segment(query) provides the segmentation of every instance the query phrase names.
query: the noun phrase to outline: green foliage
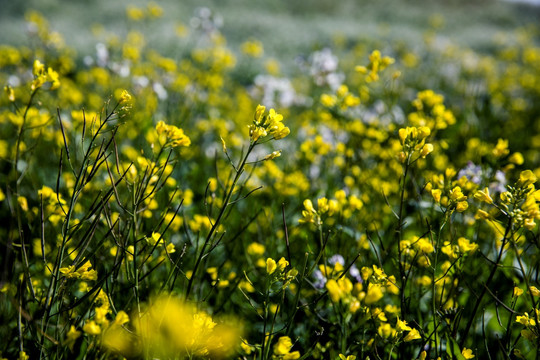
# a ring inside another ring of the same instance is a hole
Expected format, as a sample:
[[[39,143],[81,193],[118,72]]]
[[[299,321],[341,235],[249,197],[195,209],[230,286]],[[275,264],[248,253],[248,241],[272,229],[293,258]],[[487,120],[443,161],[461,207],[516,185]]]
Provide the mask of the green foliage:
[[[540,52],[537,26],[498,36],[488,54],[440,40],[441,17],[430,18],[431,28],[415,48],[400,40],[336,37],[331,47],[318,49],[285,72],[282,62],[265,54],[265,42],[251,38],[229,47],[219,29],[219,15],[201,8],[190,25],[177,24],[178,49],[163,54],[139,28],[151,29],[165,14],[156,3],[126,8],[126,29],[116,34],[96,29],[96,52],[83,58],[75,53],[36,11],[27,14],[31,46],[0,46],[0,82],[6,86],[0,100],[0,209],[2,256],[0,316],[1,356],[11,358],[193,358],[320,359],[533,358],[538,352],[540,291],[538,287],[540,191],[535,188],[540,172]]]

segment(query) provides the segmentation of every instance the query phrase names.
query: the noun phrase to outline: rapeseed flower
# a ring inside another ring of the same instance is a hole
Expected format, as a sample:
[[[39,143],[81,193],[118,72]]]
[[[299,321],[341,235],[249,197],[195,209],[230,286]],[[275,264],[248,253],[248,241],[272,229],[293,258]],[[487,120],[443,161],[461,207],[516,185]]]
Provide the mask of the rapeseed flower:
[[[268,114],[265,114],[266,106],[258,105],[255,111],[253,124],[248,126],[251,140],[255,143],[261,138],[263,138],[270,134],[275,141],[286,137],[290,133],[290,129],[282,123],[283,117],[282,115],[277,113],[273,108],[269,110]]]

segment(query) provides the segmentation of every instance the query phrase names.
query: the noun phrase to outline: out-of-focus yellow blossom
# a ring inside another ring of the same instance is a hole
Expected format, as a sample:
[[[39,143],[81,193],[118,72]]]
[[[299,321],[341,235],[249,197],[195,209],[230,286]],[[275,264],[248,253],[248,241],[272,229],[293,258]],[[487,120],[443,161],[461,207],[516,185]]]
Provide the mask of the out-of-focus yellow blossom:
[[[133,320],[137,336],[142,337],[146,353],[161,357],[178,356],[182,354],[190,356],[226,356],[240,343],[240,326],[232,326],[215,322],[210,315],[205,312],[197,311],[192,307],[173,297],[165,296],[156,299],[148,305],[139,318]]]
[[[360,73],[366,75],[365,79],[367,83],[373,82],[379,80],[379,72],[383,70],[396,61],[392,58],[387,56],[382,56],[380,50],[374,50],[369,57],[369,64],[366,66],[356,66],[355,70]]]
[[[18,204],[22,211],[26,212],[29,210],[27,198],[23,196],[18,196],[17,199]]]
[[[352,289],[353,291],[353,286],[350,280],[345,277],[343,277],[337,280],[331,279],[326,282],[325,286],[333,302],[337,302],[341,299],[345,299],[346,297],[350,296]]]
[[[15,100],[15,94],[13,88],[10,86],[8,85],[4,87],[4,90],[8,99],[10,102],[14,102]]]
[[[264,254],[265,250],[265,246],[259,243],[255,242],[251,243],[247,246],[246,251],[249,255],[256,256],[261,256]]]
[[[64,342],[65,346],[66,345],[71,349],[72,349],[75,342],[81,335],[82,333],[76,329],[74,325],[71,325],[70,328],[66,334]]]
[[[183,130],[173,125],[166,125],[163,121],[159,121],[156,126],[156,130],[159,135],[164,135],[166,139],[165,144],[169,146],[174,147],[180,146],[187,147],[191,145],[191,141],[189,137],[185,135]]]
[[[441,199],[442,191],[441,189],[432,189],[431,192],[431,194],[436,203],[439,203]]]
[[[264,51],[264,50],[263,46],[261,42],[253,39],[252,39],[245,42],[241,44],[241,49],[243,53],[254,58],[259,58],[263,55]]]
[[[266,270],[268,274],[272,274],[276,271],[277,267],[277,264],[275,260],[271,258],[267,258],[266,263]]]
[[[463,348],[462,350],[462,354],[464,358],[468,360],[469,359],[473,359],[475,356],[472,351],[472,350],[467,348]]]
[[[524,159],[523,154],[522,154],[519,152],[514,152],[508,159],[508,161],[517,165],[521,165],[524,163]]]
[[[37,58],[34,62],[33,69],[34,80],[32,82],[31,86],[31,90],[34,91],[42,87],[46,82],[50,82],[51,84],[50,90],[56,90],[60,85],[59,74],[50,67],[46,69],[44,64],[42,64]]]
[[[291,352],[293,345],[290,337],[286,336],[281,336],[276,344],[274,344],[273,351],[274,355],[279,359],[288,360],[294,360],[300,358],[300,352],[296,351]]]
[[[264,160],[272,160],[280,156],[281,156],[281,150],[278,150],[274,151],[270,154],[269,154],[264,157]]]
[[[93,266],[89,260],[77,269],[72,265],[65,267],[59,269],[60,273],[65,277],[69,279],[80,279],[85,281],[92,280],[97,280],[98,275],[96,270],[90,268]]]
[[[337,90],[335,95],[331,94],[321,94],[320,101],[323,106],[330,108],[337,107],[343,111],[349,108],[354,107],[360,104],[360,98],[354,95],[349,92],[349,88],[345,85],[341,85]]]
[[[493,200],[490,195],[489,190],[486,186],[484,189],[485,190],[479,190],[475,193],[474,198],[480,201],[485,202],[489,204],[493,204]]]
[[[535,174],[530,170],[525,170],[520,173],[519,179],[516,184],[516,186],[525,188],[532,184],[534,184],[537,180],[537,178]]]
[[[492,151],[493,155],[498,158],[506,155],[509,153],[508,144],[508,140],[502,139],[498,139],[498,141],[495,147]]]
[[[405,342],[409,342],[414,340],[421,339],[421,336],[418,330],[414,328],[412,328],[403,339]]]
[[[383,323],[378,327],[377,331],[380,337],[387,339],[388,338],[395,335],[396,331],[389,323]]]
[[[147,7],[147,11],[150,17],[154,18],[158,18],[162,16],[163,14],[163,10],[157,3],[152,1],[153,2],[148,3]]]
[[[303,203],[305,210],[302,211],[302,216],[303,216],[300,220],[299,218],[299,223],[314,223],[319,224],[320,220],[320,218],[317,212],[313,206],[312,200],[306,199]]]
[[[425,90],[418,93],[416,98],[412,103],[417,111],[409,114],[408,119],[415,126],[425,126],[431,129],[443,129],[455,123],[455,118],[452,112],[445,107],[443,103],[445,98],[442,95],[438,94],[431,90]]]
[[[143,19],[145,15],[144,11],[145,10],[131,5],[126,8],[126,14],[129,19],[134,21],[138,21]]]
[[[364,301],[366,305],[370,305],[375,303],[378,301],[383,298],[384,294],[383,294],[381,286],[377,284],[373,284],[369,283],[368,288],[365,296]]]
[[[458,242],[459,248],[461,253],[471,253],[475,252],[478,248],[478,244],[471,242],[467,239],[463,237],[459,237],[461,238],[458,238]]]
[[[83,329],[84,332],[90,335],[97,335],[101,334],[101,328],[95,321],[91,320],[89,321],[88,321],[84,324]]]
[[[532,318],[530,318],[528,313],[526,312],[521,316],[516,316],[516,320],[515,321],[522,324],[522,325],[529,326],[535,326],[536,324],[535,320]]]
[[[456,186],[454,188],[449,191],[449,202],[445,205],[449,208],[454,208],[456,211],[461,212],[465,211],[468,207],[467,196],[464,195],[461,188],[462,187]]]
[[[402,332],[406,331],[410,331],[413,329],[409,326],[408,326],[406,321],[403,321],[398,318],[397,320],[396,327],[397,332],[401,333]]]

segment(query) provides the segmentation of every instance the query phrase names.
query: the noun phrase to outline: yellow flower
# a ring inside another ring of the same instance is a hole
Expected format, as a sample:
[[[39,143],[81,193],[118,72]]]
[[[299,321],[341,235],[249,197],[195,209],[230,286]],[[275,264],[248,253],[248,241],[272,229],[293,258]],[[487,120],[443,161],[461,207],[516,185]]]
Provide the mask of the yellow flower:
[[[333,302],[337,302],[340,300],[341,296],[341,290],[336,280],[332,279],[331,279],[326,282],[325,286]]]
[[[301,356],[299,351],[293,351],[283,356],[282,360],[295,360],[300,358]]]
[[[28,202],[26,198],[27,197],[22,196],[18,196],[17,199],[17,201],[22,211],[27,212],[29,208],[28,207]]]
[[[418,330],[413,328],[412,328],[404,338],[403,340],[406,342],[412,341],[414,340],[421,339],[421,336]]]
[[[524,158],[522,154],[518,152],[514,152],[508,159],[508,161],[517,165],[519,165],[523,164],[524,160]]]
[[[376,302],[382,298],[383,296],[382,290],[380,285],[376,284],[370,283],[368,287],[366,295],[364,299],[364,301],[366,305],[370,305]]]
[[[530,286],[529,289],[532,295],[536,297],[540,297],[540,290],[534,286]]]
[[[291,339],[287,336],[283,336],[278,339],[278,342],[274,345],[273,352],[274,350],[274,355],[281,356],[285,355],[289,353],[293,345]]]
[[[475,193],[474,198],[480,201],[481,201],[485,202],[489,204],[493,204],[493,200],[490,195],[489,190],[487,187],[483,190],[479,190]]]
[[[34,62],[33,67],[33,72],[34,76],[39,76],[43,74],[45,70],[45,66],[40,61],[36,59]]]
[[[249,244],[246,250],[249,255],[254,256],[260,256],[264,254],[265,250],[265,246],[259,243],[255,242],[254,242],[250,244]]]
[[[536,324],[535,320],[529,317],[528,313],[526,311],[523,316],[517,316],[516,318],[516,322],[523,324],[521,325],[530,326],[535,326]]]
[[[282,153],[281,150],[278,150],[274,151],[270,154],[269,154],[264,157],[264,160],[271,160],[276,158],[280,156],[281,156]]]
[[[141,338],[143,344],[148,348],[143,350],[154,358],[162,358],[183,357],[187,353],[197,357],[203,356],[213,358],[229,358],[225,356],[239,343],[241,334],[238,326],[233,327],[226,324],[215,322],[209,314],[199,311],[177,299],[170,296],[164,296],[157,299],[147,307],[146,311],[134,320],[134,325],[137,336]]]
[[[88,334],[91,335],[99,335],[101,332],[101,327],[92,320],[88,321],[87,321],[83,327],[83,331]]]
[[[251,346],[249,344],[245,339],[242,339],[242,341],[240,345],[242,350],[246,355],[250,355],[252,352],[253,351]]]
[[[243,53],[254,58],[258,58],[262,56],[264,52],[264,49],[262,43],[256,40],[250,40],[245,42],[241,45],[241,49]]]
[[[59,74],[51,68],[48,68],[47,71],[47,80],[51,82],[51,86],[50,89],[52,90],[57,89],[60,85]]]
[[[165,134],[166,138],[166,145],[173,147],[182,146],[187,147],[191,145],[191,141],[189,137],[185,135],[183,129],[177,127],[173,125],[166,125],[163,121],[159,121],[156,127],[156,131],[158,135]]]
[[[396,326],[396,330],[400,333],[404,331],[410,331],[413,329],[409,326],[408,326],[406,321],[403,321],[398,318],[397,321]]]
[[[282,115],[277,113],[274,109],[270,109],[267,115],[264,114],[266,109],[263,105],[258,105],[255,111],[253,123],[254,124],[248,125],[250,138],[254,142],[268,135],[272,135],[274,140],[278,140],[284,138],[290,133],[290,129],[282,123],[283,117]]]
[[[458,239],[458,243],[460,251],[463,253],[473,252],[477,250],[479,245],[473,242],[472,243],[467,239],[463,237],[461,237]]]
[[[428,143],[429,144],[425,144],[422,148],[420,154],[422,158],[425,158],[428,154],[432,152],[434,148],[433,145]]]
[[[513,297],[518,297],[522,295],[524,291],[520,288],[518,287],[514,287],[513,293]]]
[[[418,127],[418,135],[420,139],[423,139],[427,137],[431,134],[431,131],[429,127],[425,126],[420,126],[422,127]]]
[[[508,146],[508,140],[502,139],[498,139],[497,145],[495,147],[492,151],[492,152],[495,157],[501,157],[506,155],[509,153]]]
[[[381,337],[385,338],[389,338],[389,337],[394,335],[395,331],[391,326],[391,325],[387,323],[383,323],[379,326],[378,331],[378,333]]]
[[[120,96],[120,98],[119,102],[122,103],[128,102],[130,101],[132,97],[131,96],[127,90],[123,90]]]
[[[434,199],[436,203],[439,203],[441,198],[442,191],[439,189],[433,189],[432,191],[431,189],[431,194]]]
[[[122,310],[120,310],[117,314],[115,318],[114,323],[117,325],[123,325],[128,322],[129,322],[129,316]]]
[[[281,272],[289,265],[289,262],[283,257],[281,257],[277,264],[277,270]]]
[[[138,21],[144,18],[145,15],[143,9],[133,6],[128,6],[126,9],[126,14],[129,19],[134,21]]]
[[[74,325],[71,325],[69,330],[66,335],[66,337],[64,341],[64,345],[68,345],[69,348],[72,349],[75,342],[77,338],[79,338],[81,336],[81,332],[77,330],[76,329]]]
[[[487,220],[491,218],[490,214],[483,210],[479,209],[478,208],[476,215],[475,213],[475,218],[478,219],[482,219]]]
[[[275,272],[277,268],[277,266],[276,261],[271,258],[267,258],[266,263],[266,269],[268,274],[271,274]]]
[[[13,88],[10,86],[8,85],[4,87],[4,90],[10,102],[14,102],[15,100],[15,94]]]
[[[475,356],[472,351],[471,349],[463,348],[462,350],[462,354],[465,359],[473,359]]]
[[[468,205],[467,201],[461,201],[456,204],[456,209],[458,212],[462,212],[468,209]]]
[[[537,178],[531,170],[525,170],[520,173],[520,175],[519,179],[517,183],[517,186],[523,187],[527,187],[531,184],[535,183],[537,180]]]

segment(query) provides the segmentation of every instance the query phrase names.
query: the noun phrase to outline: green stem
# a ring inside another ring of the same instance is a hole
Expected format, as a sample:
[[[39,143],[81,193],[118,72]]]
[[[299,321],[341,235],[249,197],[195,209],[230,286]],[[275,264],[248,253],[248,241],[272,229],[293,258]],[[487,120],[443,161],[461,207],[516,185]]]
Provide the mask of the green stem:
[[[253,149],[257,144],[256,140],[255,142],[251,142],[249,147],[246,153],[239,166],[233,181],[227,193],[218,215],[215,221],[206,237],[193,269],[191,277],[189,279],[185,297],[186,301],[188,299],[191,292],[194,280],[197,274],[197,271],[202,259],[205,255],[205,251],[218,227],[227,208],[230,204],[229,202],[233,192],[240,177],[243,172],[247,159],[249,155]]]
[[[407,279],[403,266],[402,261],[402,252],[400,244],[402,239],[403,214],[404,200],[407,177],[409,169],[411,155],[410,153],[407,157],[404,167],[404,170],[401,187],[400,202],[398,216],[398,224],[395,233],[396,240],[396,244],[398,251],[398,264],[400,276],[400,281],[401,285],[400,292],[400,305],[401,319],[406,320],[407,311],[405,297],[405,291]]]
[[[475,304],[471,315],[463,333],[460,340],[460,348],[463,348],[464,345],[473,322],[474,322],[475,316],[483,297],[485,294],[493,278],[501,260],[505,245],[508,240],[508,235],[512,226],[512,219],[509,219],[502,242],[497,258],[487,279],[480,295],[477,299]]]

